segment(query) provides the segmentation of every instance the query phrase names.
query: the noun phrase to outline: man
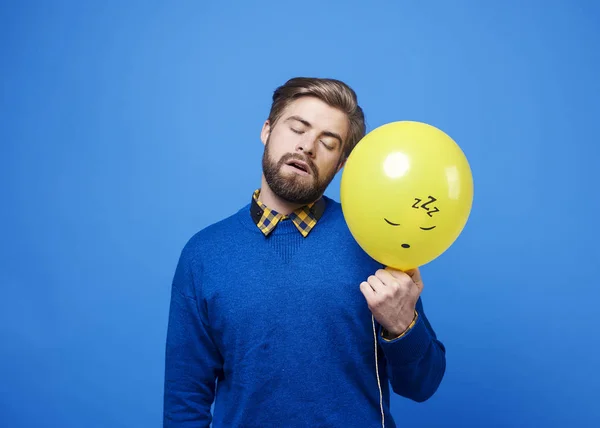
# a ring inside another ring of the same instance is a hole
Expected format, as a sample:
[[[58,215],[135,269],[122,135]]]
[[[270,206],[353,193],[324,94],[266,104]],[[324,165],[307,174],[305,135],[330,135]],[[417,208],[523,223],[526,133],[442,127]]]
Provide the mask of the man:
[[[332,79],[293,78],[274,92],[272,108],[260,134],[264,147],[262,182],[249,203],[233,215],[196,233],[184,247],[173,280],[166,349],[164,427],[237,427],[253,428],[280,427],[396,427],[389,408],[390,386],[396,394],[421,403],[436,392],[445,372],[445,349],[426,318],[420,296],[423,285],[418,269],[405,273],[385,268],[365,254],[353,239],[345,223],[339,203],[322,194],[365,132],[364,117],[353,90],[342,82]]]

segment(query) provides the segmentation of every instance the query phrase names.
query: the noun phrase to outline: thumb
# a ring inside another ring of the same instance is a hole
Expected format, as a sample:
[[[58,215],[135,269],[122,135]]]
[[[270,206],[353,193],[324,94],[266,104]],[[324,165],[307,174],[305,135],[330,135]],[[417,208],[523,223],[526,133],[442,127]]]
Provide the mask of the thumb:
[[[411,277],[412,281],[416,284],[418,288],[422,291],[424,286],[419,268],[412,268],[414,269],[407,270],[405,273]]]

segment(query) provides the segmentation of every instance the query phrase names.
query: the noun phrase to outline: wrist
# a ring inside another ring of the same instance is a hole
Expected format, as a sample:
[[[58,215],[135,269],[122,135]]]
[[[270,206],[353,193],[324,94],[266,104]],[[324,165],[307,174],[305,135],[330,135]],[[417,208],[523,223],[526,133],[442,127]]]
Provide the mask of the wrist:
[[[403,336],[415,325],[418,318],[418,314],[416,310],[414,310],[409,320],[404,322],[397,327],[392,328],[388,330],[384,328],[382,331],[382,335],[385,339],[389,340],[393,340],[399,338]]]

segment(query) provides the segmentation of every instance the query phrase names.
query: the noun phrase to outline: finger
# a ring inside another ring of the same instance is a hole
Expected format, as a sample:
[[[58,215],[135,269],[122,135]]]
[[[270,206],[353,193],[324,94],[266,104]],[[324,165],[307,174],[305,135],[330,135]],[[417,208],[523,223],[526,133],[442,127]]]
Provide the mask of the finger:
[[[402,271],[394,269],[388,267],[386,270],[388,272],[397,280],[400,285],[407,288],[413,292],[417,295],[421,293],[423,289],[423,285],[418,268],[411,269],[406,271]]]
[[[360,287],[359,287],[362,293],[367,300],[368,301],[372,300],[375,296],[375,292],[367,281],[363,281],[362,283],[361,281]]]
[[[386,267],[385,270],[387,272],[397,280],[397,281],[402,282],[411,279],[409,275],[405,272],[397,269],[389,268],[391,267]]]
[[[406,274],[409,275],[412,280],[417,287],[420,294],[423,290],[424,286],[421,276],[419,268],[415,268],[410,270],[406,271]]]
[[[375,293],[379,294],[384,292],[386,287],[378,277],[374,275],[371,275],[367,280],[368,283]]]
[[[415,280],[416,279],[420,279],[421,275],[420,276],[420,271],[418,268],[415,268],[405,271],[405,273]]]
[[[389,268],[384,269],[393,279],[396,284],[397,284],[400,289],[410,290],[416,287],[410,276],[406,273],[402,271]]]
[[[383,285],[389,287],[398,286],[400,285],[398,280],[388,271],[383,269],[380,269],[376,271],[375,276],[381,281]]]

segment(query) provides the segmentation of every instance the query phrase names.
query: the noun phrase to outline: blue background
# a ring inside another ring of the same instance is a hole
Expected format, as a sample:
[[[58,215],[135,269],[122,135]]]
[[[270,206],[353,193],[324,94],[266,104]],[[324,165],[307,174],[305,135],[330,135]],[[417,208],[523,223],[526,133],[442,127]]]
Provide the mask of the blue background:
[[[447,348],[448,372],[437,394],[422,405],[394,397],[393,412],[401,426],[440,427],[600,427],[599,395],[598,282],[600,259],[597,243],[600,96],[600,5],[593,1],[435,1],[322,2],[142,1],[123,2],[5,1],[0,8],[0,176],[1,182],[0,425],[8,427],[156,427],[161,426],[164,348],[170,284],[180,250],[191,234],[239,209],[259,185],[262,148],[258,135],[268,112],[272,90],[293,75],[335,77],[352,84],[367,115],[369,129],[396,120],[420,120],[442,128],[460,144],[472,165],[476,198],[468,225],[453,247],[422,270],[427,285],[423,297],[431,321]],[[339,174],[326,194],[339,200]]]

